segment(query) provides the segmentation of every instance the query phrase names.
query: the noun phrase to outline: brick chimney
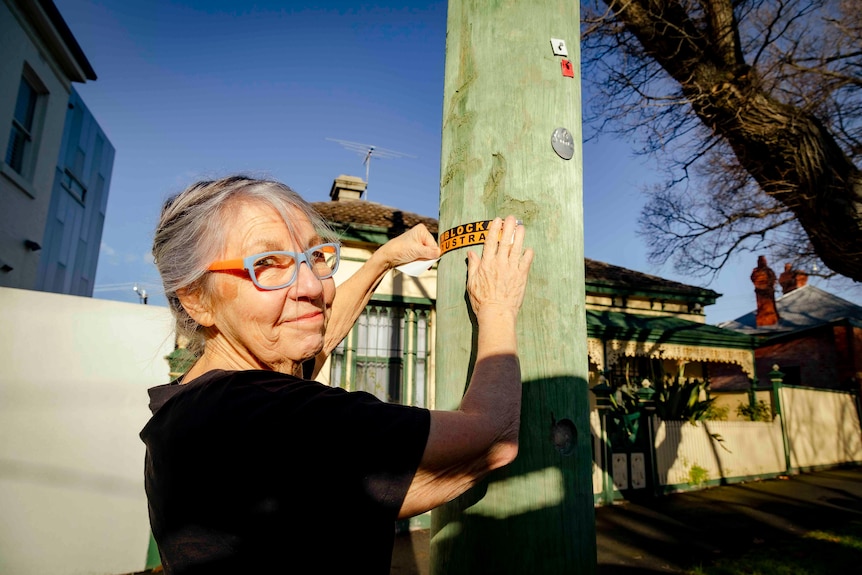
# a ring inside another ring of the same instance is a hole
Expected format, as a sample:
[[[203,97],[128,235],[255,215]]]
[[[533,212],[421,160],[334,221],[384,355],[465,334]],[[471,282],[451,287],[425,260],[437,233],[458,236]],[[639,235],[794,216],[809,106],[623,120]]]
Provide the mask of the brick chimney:
[[[776,276],[772,269],[769,267],[765,256],[758,256],[758,266],[753,269],[750,278],[754,285],[757,305],[756,312],[756,323],[757,327],[776,325],[779,320],[778,314],[775,302],[775,290]]]
[[[792,264],[786,262],[784,271],[779,277],[779,283],[782,289],[782,293],[786,295],[796,289],[807,285],[808,274],[801,270],[795,270],[792,268]]]
[[[345,201],[360,200],[367,187],[367,183],[358,177],[345,175],[340,175],[334,181],[331,188],[330,196],[333,201]]]

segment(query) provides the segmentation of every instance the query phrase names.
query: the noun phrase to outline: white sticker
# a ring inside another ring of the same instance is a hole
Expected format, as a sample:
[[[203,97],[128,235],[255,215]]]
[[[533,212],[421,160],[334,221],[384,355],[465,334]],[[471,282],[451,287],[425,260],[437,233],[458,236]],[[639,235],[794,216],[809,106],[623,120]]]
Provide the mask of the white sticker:
[[[564,40],[555,38],[551,38],[551,42],[554,55],[559,56],[568,56],[566,44]]]
[[[417,277],[432,267],[434,263],[438,261],[438,259],[428,260],[419,260],[398,266],[395,269],[405,274],[413,277]]]

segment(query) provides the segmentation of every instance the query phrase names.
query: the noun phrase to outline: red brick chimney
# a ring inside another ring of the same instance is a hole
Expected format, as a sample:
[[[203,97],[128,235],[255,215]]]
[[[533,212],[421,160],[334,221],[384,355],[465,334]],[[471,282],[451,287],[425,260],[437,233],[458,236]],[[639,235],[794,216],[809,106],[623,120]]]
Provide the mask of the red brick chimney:
[[[786,262],[784,272],[779,277],[779,283],[781,286],[783,294],[788,294],[796,289],[807,285],[808,274],[801,270],[796,270],[792,269],[792,264]]]
[[[765,256],[758,256],[758,266],[753,269],[750,279],[754,284],[757,304],[756,315],[756,325],[760,327],[774,325],[778,324],[779,318],[774,297],[776,279],[776,275],[769,267]]]

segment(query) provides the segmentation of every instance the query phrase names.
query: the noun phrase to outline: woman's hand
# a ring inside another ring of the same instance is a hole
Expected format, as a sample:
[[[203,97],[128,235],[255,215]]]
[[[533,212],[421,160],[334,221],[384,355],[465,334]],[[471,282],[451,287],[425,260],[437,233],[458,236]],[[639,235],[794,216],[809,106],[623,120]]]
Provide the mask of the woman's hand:
[[[488,312],[497,315],[501,313],[511,313],[513,317],[517,315],[523,301],[527,279],[534,253],[532,249],[522,249],[525,233],[524,226],[518,225],[514,216],[508,216],[504,221],[496,217],[489,226],[481,256],[473,252],[468,252],[468,268],[467,289],[473,311],[480,321],[483,313]]]
[[[431,509],[462,494],[493,470],[511,462],[517,456],[520,425],[522,385],[516,333],[517,315],[523,301],[527,279],[533,256],[532,249],[523,250],[524,226],[518,226],[514,217],[510,216],[504,221],[497,217],[489,226],[481,256],[473,252],[468,253],[467,290],[478,324],[474,363],[470,382],[457,410],[448,411],[432,411],[429,435],[421,461],[398,515],[405,518]]]
[[[423,224],[418,224],[406,232],[390,240],[379,249],[385,256],[391,268],[419,260],[433,260],[440,256],[439,247],[431,234]]]

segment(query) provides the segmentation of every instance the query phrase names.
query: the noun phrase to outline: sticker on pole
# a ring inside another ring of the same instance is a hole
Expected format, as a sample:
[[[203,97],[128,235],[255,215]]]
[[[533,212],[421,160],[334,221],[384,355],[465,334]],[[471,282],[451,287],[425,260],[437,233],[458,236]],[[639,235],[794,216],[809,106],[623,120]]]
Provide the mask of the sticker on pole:
[[[484,220],[460,225],[443,232],[439,237],[440,255],[458,248],[483,244],[486,238],[486,233],[491,223],[491,220]],[[524,225],[520,219],[516,221],[516,225]]]
[[[559,56],[568,57],[568,53],[566,45],[565,40],[555,38],[551,38],[551,43],[554,55]]]
[[[457,248],[465,247],[485,243],[487,229],[492,221],[489,220],[459,225],[444,232],[440,235],[439,240],[440,252],[441,256],[447,252]]]

